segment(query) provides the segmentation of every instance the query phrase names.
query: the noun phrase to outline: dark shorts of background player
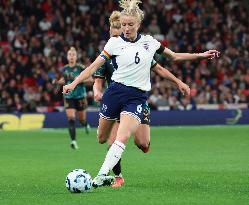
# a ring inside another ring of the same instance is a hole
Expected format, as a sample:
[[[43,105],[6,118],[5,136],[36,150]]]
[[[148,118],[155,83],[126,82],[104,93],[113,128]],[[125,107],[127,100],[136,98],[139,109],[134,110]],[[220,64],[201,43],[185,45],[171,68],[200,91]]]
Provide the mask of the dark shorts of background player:
[[[150,109],[148,105],[147,103],[143,111],[143,117],[141,121],[141,125],[142,124],[150,125]]]
[[[82,111],[86,109],[87,107],[87,102],[86,98],[75,99],[65,98],[64,99],[64,105],[65,109],[74,109],[78,111]]]

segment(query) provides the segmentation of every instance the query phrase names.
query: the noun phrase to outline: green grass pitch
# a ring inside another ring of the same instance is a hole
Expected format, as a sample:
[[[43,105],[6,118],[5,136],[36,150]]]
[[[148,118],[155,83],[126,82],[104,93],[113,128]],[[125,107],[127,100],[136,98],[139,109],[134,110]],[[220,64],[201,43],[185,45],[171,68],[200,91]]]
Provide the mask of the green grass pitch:
[[[197,126],[195,127],[159,127],[151,129],[151,152],[144,154],[138,150],[131,139],[123,156],[122,162],[125,185],[117,190],[109,187],[99,188],[85,194],[70,194],[65,187],[65,178],[68,172],[76,168],[84,168],[94,177],[97,173],[105,157],[107,146],[98,144],[96,138],[96,132],[94,128],[88,137],[81,128],[77,130],[78,143],[81,149],[74,151],[69,146],[69,137],[66,129],[52,130],[22,131],[0,132],[0,205],[20,204],[35,205],[77,205],[82,204],[93,205],[123,205],[132,204],[155,205],[160,204],[165,205],[169,204],[186,205],[249,205],[249,126]]]

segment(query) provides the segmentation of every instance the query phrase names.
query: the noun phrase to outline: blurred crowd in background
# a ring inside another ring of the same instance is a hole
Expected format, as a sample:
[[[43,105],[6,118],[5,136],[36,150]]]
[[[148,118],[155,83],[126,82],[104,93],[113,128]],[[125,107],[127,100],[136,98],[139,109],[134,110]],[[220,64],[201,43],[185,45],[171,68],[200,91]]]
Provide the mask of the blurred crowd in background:
[[[7,112],[19,111],[28,112],[36,111],[37,107],[42,106],[54,107],[63,105],[62,94],[55,89],[52,80],[60,77],[63,66],[67,63],[66,54],[70,46],[75,46],[78,52],[78,61],[87,66],[95,59],[109,38],[109,24],[108,19],[112,11],[118,9],[118,0],[64,0],[42,0],[38,1],[32,0],[14,1],[0,0],[0,110]],[[152,88],[149,99],[150,107],[154,109],[164,106],[174,109],[195,109],[197,104],[216,104],[249,103],[249,16],[245,6],[241,1],[209,0],[143,0],[142,8],[145,12],[145,19],[141,26],[141,33],[152,35],[167,47],[176,52],[202,52],[212,48],[221,51],[221,57],[216,60],[205,60],[190,62],[173,63],[162,57],[156,56],[157,61],[181,79],[191,87],[191,97],[187,98],[181,95],[176,88],[171,86],[164,80],[152,72],[151,76]],[[88,105],[97,105],[93,98],[92,88],[88,86]]]

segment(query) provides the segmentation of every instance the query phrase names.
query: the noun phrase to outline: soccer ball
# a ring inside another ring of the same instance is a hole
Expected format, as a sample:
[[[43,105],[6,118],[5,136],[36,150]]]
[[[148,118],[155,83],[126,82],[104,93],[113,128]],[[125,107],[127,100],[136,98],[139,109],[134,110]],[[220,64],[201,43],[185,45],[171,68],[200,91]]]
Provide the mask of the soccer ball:
[[[66,187],[70,192],[75,193],[79,193],[88,192],[92,187],[92,179],[89,173],[86,171],[82,169],[75,169],[69,173],[66,178]]]

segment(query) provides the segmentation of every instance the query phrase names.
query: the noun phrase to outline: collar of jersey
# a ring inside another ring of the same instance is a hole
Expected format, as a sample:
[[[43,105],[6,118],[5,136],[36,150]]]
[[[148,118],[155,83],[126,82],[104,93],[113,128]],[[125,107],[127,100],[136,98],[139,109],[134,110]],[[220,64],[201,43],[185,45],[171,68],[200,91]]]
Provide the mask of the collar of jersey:
[[[138,33],[137,38],[133,41],[128,40],[130,39],[125,38],[124,34],[122,33],[120,36],[124,41],[134,43],[138,41],[141,37],[141,34]]]

